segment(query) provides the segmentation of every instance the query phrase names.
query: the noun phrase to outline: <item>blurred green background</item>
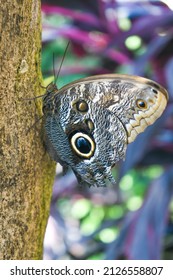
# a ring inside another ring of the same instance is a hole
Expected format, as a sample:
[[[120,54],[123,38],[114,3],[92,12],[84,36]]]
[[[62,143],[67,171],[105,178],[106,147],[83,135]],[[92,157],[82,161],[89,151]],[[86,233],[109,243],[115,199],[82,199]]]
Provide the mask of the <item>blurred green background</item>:
[[[42,71],[45,85],[49,84],[54,78],[53,73],[53,53],[55,57],[55,72],[58,73],[60,63],[69,40],[70,46],[65,57],[57,82],[58,88],[77,79],[91,75],[109,73],[119,73],[140,75],[154,80],[168,89],[170,97],[168,106],[160,119],[137,138],[135,142],[129,145],[125,161],[118,164],[112,171],[118,183],[114,186],[108,185],[107,188],[80,188],[73,173],[69,172],[63,177],[61,167],[58,163],[52,198],[51,210],[44,243],[44,259],[173,259],[173,203],[172,199],[173,187],[173,82],[173,9],[172,1],[105,1],[101,0],[93,1],[42,1],[43,42],[42,57]]]

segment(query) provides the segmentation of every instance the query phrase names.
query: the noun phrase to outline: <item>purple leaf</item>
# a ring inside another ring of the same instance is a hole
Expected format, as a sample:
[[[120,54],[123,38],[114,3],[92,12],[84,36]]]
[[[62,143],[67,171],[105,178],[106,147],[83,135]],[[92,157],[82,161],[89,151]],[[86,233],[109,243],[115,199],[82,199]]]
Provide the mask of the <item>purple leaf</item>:
[[[42,11],[46,13],[47,14],[60,14],[66,16],[64,17],[69,17],[73,19],[73,20],[77,20],[88,24],[93,26],[94,27],[100,27],[101,24],[99,20],[95,16],[90,13],[86,13],[79,11],[73,11],[73,10],[62,7],[57,6],[53,6],[45,5],[46,4],[42,5]]]
[[[140,18],[136,21],[133,23],[132,27],[129,31],[125,32],[120,32],[110,43],[109,47],[114,46],[124,47],[124,43],[126,39],[127,38],[132,35],[137,35],[144,39],[147,38],[147,40],[150,40],[157,36],[156,30],[161,27],[163,28],[163,27],[168,29],[168,27],[172,28],[173,20],[173,11],[168,12],[158,16],[154,16],[152,15]]]
[[[166,80],[167,81],[168,89],[171,99],[173,100],[173,81],[172,83],[173,75],[173,58],[171,58],[168,62],[165,68]]]
[[[164,173],[164,174],[154,181],[153,181],[152,185],[143,205],[139,210],[134,213],[130,213],[126,218],[124,222],[123,226],[118,239],[111,245],[107,253],[106,259],[116,259],[120,256],[123,255],[130,259],[160,259],[161,255],[164,234],[168,216],[168,209],[171,198],[173,194],[173,166]]]
[[[173,34],[162,37],[159,37],[152,39],[148,45],[146,52],[141,56],[140,57],[140,58],[135,61],[134,62],[134,68],[132,74],[137,75],[144,75],[145,71],[145,68],[148,62],[150,62],[153,57],[156,57],[160,51],[164,49],[164,48],[169,42],[172,38],[172,35]],[[163,72],[163,69],[162,70]]]

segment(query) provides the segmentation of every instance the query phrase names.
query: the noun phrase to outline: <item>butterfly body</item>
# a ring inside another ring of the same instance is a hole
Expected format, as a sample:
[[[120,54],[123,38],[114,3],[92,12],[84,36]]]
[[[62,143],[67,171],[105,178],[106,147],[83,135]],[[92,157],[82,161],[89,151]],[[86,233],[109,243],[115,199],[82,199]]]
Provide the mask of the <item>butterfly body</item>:
[[[112,166],[121,159],[125,158],[127,144],[133,141],[139,133],[145,130],[146,127],[154,122],[162,113],[166,105],[168,97],[166,90],[158,84],[143,78],[134,76],[113,74],[111,75],[102,75],[85,78],[71,83],[58,90],[55,84],[50,84],[43,99],[43,117],[48,151],[53,159],[66,167],[70,166],[76,174],[79,182],[85,182],[91,185],[105,186],[105,178],[114,183],[111,171]]]

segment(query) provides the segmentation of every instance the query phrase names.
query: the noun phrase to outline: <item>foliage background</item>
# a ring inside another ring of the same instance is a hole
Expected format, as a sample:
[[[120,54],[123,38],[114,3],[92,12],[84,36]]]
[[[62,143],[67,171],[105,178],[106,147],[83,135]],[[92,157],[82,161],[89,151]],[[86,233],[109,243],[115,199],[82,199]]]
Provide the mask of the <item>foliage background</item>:
[[[42,1],[43,28],[42,41],[43,39],[42,69],[45,83],[49,83],[53,74],[52,58],[55,53],[55,69],[57,74],[67,42],[71,43],[58,79],[58,88],[76,79],[90,75],[106,73],[120,73],[140,75],[156,81],[167,88],[170,96],[169,103],[162,117],[142,134],[138,136],[135,142],[129,145],[125,162],[119,163],[113,170],[118,185],[105,188],[79,188],[74,175],[70,172],[62,177],[61,167],[57,164],[57,173],[54,184],[50,216],[46,232],[44,247],[44,259],[173,259],[173,203],[172,199],[173,187],[173,55],[173,13],[170,7],[161,1],[138,1],[92,0],[82,1],[78,0],[64,1]]]

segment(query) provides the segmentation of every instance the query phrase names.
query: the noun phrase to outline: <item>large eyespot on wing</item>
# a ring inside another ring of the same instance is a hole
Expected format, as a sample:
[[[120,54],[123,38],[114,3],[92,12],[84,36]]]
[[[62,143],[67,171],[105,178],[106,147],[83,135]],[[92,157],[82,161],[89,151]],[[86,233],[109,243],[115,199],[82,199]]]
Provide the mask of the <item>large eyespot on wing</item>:
[[[156,83],[152,82],[148,82],[148,84],[146,90],[141,91],[140,95],[136,97],[135,104],[136,102],[135,112],[133,115],[133,117],[129,119],[129,123],[125,124],[128,136],[128,143],[130,143],[134,141],[137,135],[145,130],[147,126],[148,126],[154,123],[162,114],[167,104],[168,98],[168,94],[166,90],[162,87]]]
[[[73,152],[78,156],[84,159],[89,159],[94,155],[95,149],[95,144],[93,139],[87,134],[83,132],[81,132],[75,131],[70,137],[70,142]]]

